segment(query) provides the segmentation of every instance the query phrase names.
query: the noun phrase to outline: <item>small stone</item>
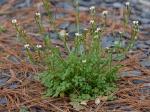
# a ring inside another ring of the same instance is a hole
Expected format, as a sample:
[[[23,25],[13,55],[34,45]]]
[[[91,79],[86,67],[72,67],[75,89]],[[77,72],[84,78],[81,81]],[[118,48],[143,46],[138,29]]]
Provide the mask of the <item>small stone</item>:
[[[68,2],[58,2],[56,5],[56,7],[58,7],[62,8],[66,10],[74,10],[73,6]]]
[[[10,84],[7,86],[11,89],[16,89],[17,87],[17,82],[15,82]]]
[[[138,79],[132,81],[134,85],[135,84],[142,84],[146,81],[142,80],[136,80]]]
[[[0,73],[0,87],[5,85],[6,83],[9,79],[8,75],[7,77],[8,74],[2,73]]]
[[[89,8],[84,6],[79,6],[79,11],[89,11]]]
[[[148,49],[150,47],[147,45],[143,43],[145,42],[141,41],[137,41],[135,44],[135,47],[133,48],[140,49]]]
[[[67,29],[67,27],[68,27],[70,23],[69,22],[65,22],[59,25],[60,30],[61,29]]]
[[[120,109],[121,110],[125,112],[135,112],[137,111],[133,111],[133,109],[129,106],[123,105],[125,106],[121,106]]]
[[[70,32],[68,33],[69,35],[69,39],[73,39],[75,36],[76,31],[77,32],[76,24],[71,24],[71,26],[70,24],[68,28],[67,26],[67,32]],[[83,29],[86,27],[82,24],[79,25],[80,30],[79,34],[80,32],[82,35]]]
[[[122,8],[122,4],[118,2],[114,2],[116,3],[113,3],[113,7],[115,8],[119,8],[117,9]]]
[[[109,36],[102,38],[102,47],[106,48],[107,47],[112,47],[112,46],[114,43],[115,39],[113,37]]]
[[[144,96],[149,95],[150,87],[150,83],[146,83],[143,85],[145,86],[139,89],[139,93],[142,95],[146,95]]]
[[[146,87],[150,87],[150,83],[145,83],[144,86]]]
[[[51,31],[50,33],[49,31],[50,38],[53,39],[58,39],[59,37],[59,35],[55,32]]]
[[[17,8],[23,8],[30,7],[32,4],[32,0],[18,0],[14,7]]]
[[[79,4],[80,6],[84,6],[89,7],[95,5],[95,1],[93,0],[79,0]]]
[[[68,32],[76,32],[77,31],[76,24],[70,24],[68,28],[67,27]]]
[[[6,0],[0,0],[0,5],[2,5],[6,3]]]
[[[145,40],[145,44],[150,46],[150,40],[147,40],[146,42]]]
[[[7,100],[6,97],[0,97],[0,105],[4,105],[7,104]]]
[[[62,13],[57,13],[52,17],[55,19],[57,19],[64,18],[66,14]]]
[[[12,55],[10,55],[7,59],[17,64],[21,63],[20,62],[20,60],[14,56]]]
[[[141,76],[142,74],[142,72],[138,70],[134,70],[132,71],[128,71],[122,72],[121,75],[120,73],[121,77],[128,77]]]
[[[150,7],[150,5],[149,0],[138,0],[141,4],[145,6]]]
[[[149,69],[150,67],[150,59],[148,59],[150,58],[146,59],[140,62],[141,66]]]

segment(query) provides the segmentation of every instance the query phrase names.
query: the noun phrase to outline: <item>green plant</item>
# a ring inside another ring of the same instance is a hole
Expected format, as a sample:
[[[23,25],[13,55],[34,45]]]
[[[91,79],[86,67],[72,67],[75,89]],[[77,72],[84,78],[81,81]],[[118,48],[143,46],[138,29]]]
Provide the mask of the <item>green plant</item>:
[[[79,0],[74,1],[77,3],[75,3],[76,9],[76,21],[77,25],[76,23],[77,32],[79,33],[80,28],[79,27]]]
[[[4,28],[5,27],[0,24],[0,33],[6,32],[6,29]]]
[[[21,107],[19,112],[29,112],[27,108],[28,107],[22,106],[24,107]]]
[[[36,47],[31,43],[29,43],[29,39],[26,35],[24,30],[18,25],[16,20],[13,20],[12,22],[16,29],[19,35],[25,43],[26,52],[31,62],[34,64],[41,63],[39,64],[45,66],[45,68],[38,76],[38,78],[41,82],[47,89],[45,93],[46,96],[56,97],[60,97],[69,96],[73,100],[77,101],[94,99],[99,96],[110,96],[112,92],[113,92],[117,89],[116,82],[118,78],[117,74],[119,69],[121,66],[113,61],[113,56],[115,53],[119,57],[121,53],[125,55],[127,51],[131,48],[134,43],[138,33],[138,23],[134,22],[132,29],[131,40],[127,48],[122,48],[120,44],[121,44],[122,33],[118,42],[115,42],[115,46],[111,48],[102,48],[101,41],[103,30],[107,29],[106,23],[108,11],[103,12],[105,22],[102,28],[97,27],[96,19],[95,18],[96,14],[95,7],[90,7],[92,19],[90,22],[92,25],[81,34],[79,32],[79,18],[78,5],[77,8],[77,33],[75,33],[75,38],[72,47],[70,47],[67,41],[69,35],[64,31],[60,31],[60,37],[64,44],[64,52],[61,51],[60,47],[52,45],[52,43],[48,35],[45,37],[42,45],[36,45]],[[35,19],[41,35],[43,35],[45,31],[40,18],[41,18],[39,13],[36,13]],[[47,7],[48,2],[43,0],[44,6],[48,11],[48,5]],[[34,53],[38,53],[39,60],[36,60],[33,55]],[[48,16],[50,20],[51,15],[49,11]]]
[[[130,2],[126,2],[125,5],[125,9],[123,14],[124,18],[123,17],[124,22],[124,26],[127,27],[129,22],[129,18],[131,14],[131,11]]]

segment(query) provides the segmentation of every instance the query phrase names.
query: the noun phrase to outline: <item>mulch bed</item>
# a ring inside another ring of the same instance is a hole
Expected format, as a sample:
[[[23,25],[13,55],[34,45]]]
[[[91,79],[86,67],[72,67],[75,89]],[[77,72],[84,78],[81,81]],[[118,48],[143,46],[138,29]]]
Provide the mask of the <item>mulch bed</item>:
[[[34,80],[34,76],[42,69],[40,67],[32,65],[24,61],[24,55],[21,51],[22,49],[22,45],[16,41],[16,33],[11,23],[11,19],[14,17],[19,19],[19,24],[23,25],[30,36],[34,38],[32,40],[36,42],[40,40],[39,35],[33,32],[36,31],[34,20],[34,15],[36,11],[36,5],[40,3],[37,0],[32,7],[21,9],[12,10],[12,4],[15,4],[14,0],[9,0],[8,3],[0,7],[0,18],[1,22],[7,31],[4,33],[0,33],[0,79],[1,75],[5,75],[9,77],[9,78],[3,86],[0,86],[0,98],[7,98],[7,103],[3,105],[0,104],[0,112],[9,111],[7,112],[18,111],[22,106],[26,106],[32,112],[38,112],[35,110],[39,110],[41,112],[77,112],[69,103],[69,98],[43,98],[43,93],[45,89],[39,82]],[[150,111],[150,86],[145,84],[149,84],[150,76],[150,70],[145,68],[141,67],[139,63],[140,56],[142,56],[142,53],[139,49],[134,55],[129,54],[127,59],[121,62],[125,67],[120,70],[120,72],[128,70],[132,70],[136,69],[142,71],[142,76],[136,77],[127,77],[122,78],[118,81],[118,85],[119,89],[116,93],[114,93],[117,97],[117,99],[113,101],[101,101],[100,105],[95,105],[94,101],[89,101],[87,106],[85,106],[85,109],[80,111],[87,112],[102,112],[109,111],[120,112],[125,111],[146,112]],[[114,31],[119,31],[123,26],[119,21],[114,23],[111,19],[107,22],[112,26],[104,33],[109,33],[113,30]],[[75,16],[74,12],[66,11],[70,16],[67,18],[67,21],[74,22],[75,20]],[[82,12],[81,14],[82,20],[86,20],[85,19],[89,20],[90,18],[86,13]],[[133,80],[142,80],[147,83],[135,84],[133,84]],[[54,45],[61,45],[61,42],[58,40],[54,40]],[[57,25],[58,24],[62,23],[65,19],[63,18],[56,21]],[[148,38],[143,36],[141,32],[141,38]],[[59,12],[64,10],[57,9],[58,13]],[[15,84],[17,85],[15,87],[9,86]],[[149,86],[145,90],[146,86]],[[99,9],[100,11],[104,9]],[[130,33],[130,28],[128,30]],[[9,57],[14,57],[12,58]]]

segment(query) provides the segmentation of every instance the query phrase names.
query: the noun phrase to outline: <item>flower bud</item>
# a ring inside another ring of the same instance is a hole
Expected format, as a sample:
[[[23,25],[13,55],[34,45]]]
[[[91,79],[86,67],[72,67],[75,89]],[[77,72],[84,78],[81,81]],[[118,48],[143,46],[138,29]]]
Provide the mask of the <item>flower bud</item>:
[[[76,37],[82,36],[82,34],[76,33],[75,32],[75,36],[78,36]]]
[[[34,14],[38,17],[39,17],[42,15],[38,12]]]
[[[91,6],[90,9],[91,11],[95,10],[95,6]]]
[[[42,45],[36,45],[37,48],[42,48]]]
[[[105,16],[107,16],[108,15],[108,11],[104,11],[101,13]]]
[[[29,46],[29,44],[25,44],[24,47],[24,48],[29,49],[30,44]]]
[[[127,2],[125,4],[128,8],[130,4],[130,2]]]
[[[17,20],[16,19],[12,19],[12,24],[16,24],[17,22]]]

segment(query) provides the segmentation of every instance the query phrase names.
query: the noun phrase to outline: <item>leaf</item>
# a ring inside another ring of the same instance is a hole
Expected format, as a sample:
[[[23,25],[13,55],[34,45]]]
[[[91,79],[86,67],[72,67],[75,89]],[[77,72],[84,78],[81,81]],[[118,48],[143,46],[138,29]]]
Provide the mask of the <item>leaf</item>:
[[[121,61],[125,59],[126,58],[124,54],[115,54],[113,58],[114,58],[115,61]]]
[[[83,102],[82,100],[80,104],[86,106],[87,105],[87,101],[85,99]]]
[[[107,101],[108,100],[108,96],[101,96],[100,99],[102,101]]]
[[[75,110],[78,111],[79,111],[85,108],[84,106],[80,105],[80,103],[78,102],[70,102],[70,106],[71,104]]]
[[[29,112],[27,108],[28,107],[22,106],[24,107],[21,107],[19,112]]]

